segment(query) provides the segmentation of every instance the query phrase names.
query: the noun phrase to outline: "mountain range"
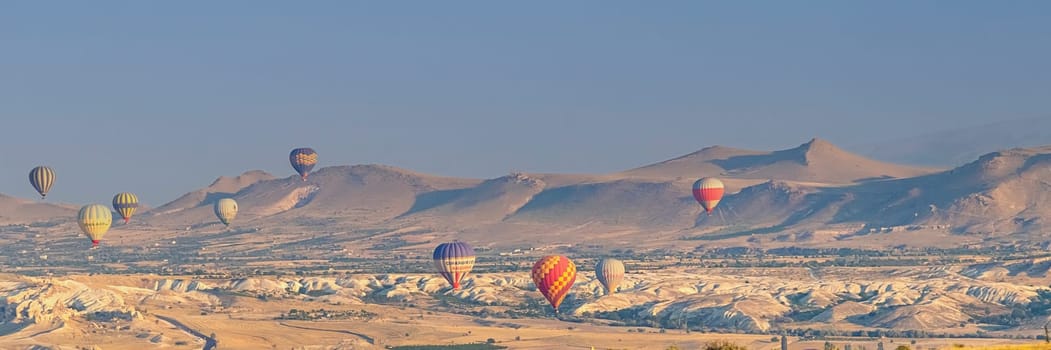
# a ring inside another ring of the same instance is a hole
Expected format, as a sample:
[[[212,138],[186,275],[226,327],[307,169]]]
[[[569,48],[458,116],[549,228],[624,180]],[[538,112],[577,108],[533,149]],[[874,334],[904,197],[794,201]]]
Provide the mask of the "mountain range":
[[[813,246],[889,245],[962,245],[984,240],[1041,240],[1040,233],[1047,230],[1051,214],[1051,146],[1012,149],[989,153],[961,166],[949,169],[919,167],[875,161],[846,151],[826,141],[815,138],[794,148],[774,151],[759,151],[713,146],[680,157],[619,172],[603,174],[564,174],[514,173],[491,179],[456,178],[430,175],[384,165],[331,166],[319,168],[305,182],[296,175],[280,178],[262,171],[249,171],[235,177],[224,177],[156,208],[143,208],[128,225],[115,224],[113,231],[185,231],[179,235],[212,234],[222,229],[211,209],[214,202],[223,197],[235,198],[241,209],[232,227],[249,227],[279,234],[365,232],[369,234],[339,236],[348,241],[370,236],[401,240],[409,247],[440,239],[464,239],[486,246],[539,246],[559,244],[597,243],[607,247],[691,247],[697,244],[789,245],[804,242]],[[47,222],[57,225],[74,225],[76,206],[44,203],[4,196],[0,198],[0,224],[29,224]],[[696,179],[707,176],[722,178],[728,191],[712,216],[706,215],[691,195],[690,187]]]

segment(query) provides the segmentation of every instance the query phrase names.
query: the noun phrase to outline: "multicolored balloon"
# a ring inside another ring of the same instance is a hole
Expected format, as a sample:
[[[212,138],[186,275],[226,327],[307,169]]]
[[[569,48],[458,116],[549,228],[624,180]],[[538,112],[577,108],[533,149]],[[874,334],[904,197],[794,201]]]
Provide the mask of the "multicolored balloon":
[[[222,223],[228,227],[231,221],[236,217],[238,210],[238,205],[236,201],[230,198],[223,198],[215,203],[214,208],[215,215],[219,218]]]
[[[702,206],[709,215],[711,215],[712,210],[718,205],[724,193],[724,185],[720,180],[710,177],[706,177],[696,181],[693,186],[693,196]]]
[[[461,280],[472,270],[476,257],[475,252],[471,246],[462,242],[452,242],[448,243],[443,243],[436,247],[433,253],[433,259],[436,267],[440,274],[452,285],[454,290],[459,290]]]
[[[625,269],[624,264],[619,260],[610,258],[606,258],[599,261],[595,269],[597,278],[605,288],[607,294],[615,293],[622,281],[625,273]]]
[[[41,196],[42,199],[44,199],[54,183],[55,177],[55,172],[50,167],[44,166],[37,166],[30,171],[29,178],[31,184]]]
[[[78,224],[83,232],[91,239],[92,244],[92,248],[97,247],[100,241],[111,226],[112,220],[112,216],[109,208],[100,204],[90,204],[82,207],[78,214]]]
[[[296,148],[291,151],[289,157],[292,166],[300,175],[305,182],[308,175],[318,161],[318,154],[311,148]]]
[[[135,194],[127,192],[122,192],[115,195],[112,201],[113,207],[119,215],[120,214],[126,225],[140,204]]]
[[[543,257],[536,262],[532,269],[532,278],[538,290],[542,293],[552,306],[556,314],[558,314],[558,308],[571,288],[575,281],[576,271],[576,267],[574,263],[565,256],[557,255],[550,255]]]

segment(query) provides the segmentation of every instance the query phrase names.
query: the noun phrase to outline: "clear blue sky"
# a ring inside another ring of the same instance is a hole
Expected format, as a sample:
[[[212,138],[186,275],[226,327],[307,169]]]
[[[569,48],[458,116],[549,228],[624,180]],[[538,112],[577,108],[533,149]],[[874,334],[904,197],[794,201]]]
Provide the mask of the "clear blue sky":
[[[941,120],[950,117],[958,126],[1047,114],[1051,90],[1051,1],[521,1],[182,1],[0,2],[0,155],[0,193],[34,198],[26,172],[39,163],[55,167],[58,178],[49,200],[74,203],[107,202],[118,191],[136,191],[144,203],[157,206],[222,176],[260,168],[281,177],[294,174],[286,158],[291,147],[312,146],[320,152],[320,166],[379,163],[450,176],[496,177],[513,169],[536,172],[602,172],[626,169],[717,144],[756,149],[791,148],[817,135],[845,147],[947,128]]]

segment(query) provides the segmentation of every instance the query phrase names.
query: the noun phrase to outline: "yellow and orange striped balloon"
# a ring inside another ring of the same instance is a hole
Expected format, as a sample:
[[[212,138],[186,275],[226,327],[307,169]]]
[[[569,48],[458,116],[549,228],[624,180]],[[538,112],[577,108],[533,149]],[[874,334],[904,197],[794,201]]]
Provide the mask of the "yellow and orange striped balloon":
[[[557,315],[559,306],[575,282],[576,268],[575,264],[565,256],[557,255],[550,255],[543,257],[535,263],[532,269],[532,278],[538,289],[552,305]]]

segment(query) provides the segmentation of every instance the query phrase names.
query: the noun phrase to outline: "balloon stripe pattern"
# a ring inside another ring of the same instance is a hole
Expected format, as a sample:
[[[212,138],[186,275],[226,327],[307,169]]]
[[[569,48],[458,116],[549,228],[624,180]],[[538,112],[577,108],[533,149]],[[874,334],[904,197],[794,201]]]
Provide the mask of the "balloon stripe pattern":
[[[624,264],[620,260],[609,258],[600,260],[596,267],[596,275],[598,280],[602,283],[606,290],[607,294],[610,294],[616,292],[623,279],[625,272]]]
[[[78,223],[81,229],[92,241],[92,247],[97,247],[100,241],[111,226],[112,216],[109,208],[100,204],[89,204],[81,208],[78,214]]]
[[[238,210],[238,206],[236,202],[232,199],[228,198],[223,198],[216,202],[214,207],[214,211],[216,215],[224,225],[228,227],[230,223],[236,216]]]
[[[114,210],[121,215],[125,223],[128,223],[130,219],[137,209],[139,204],[138,201],[137,196],[131,193],[123,192],[115,195],[112,202]]]
[[[55,178],[55,173],[50,167],[42,166],[37,166],[30,171],[29,176],[30,183],[41,196],[42,199],[46,197],[54,182]]]
[[[556,314],[558,313],[558,308],[571,288],[575,281],[576,271],[576,267],[574,263],[565,256],[557,255],[550,255],[543,257],[535,263],[532,269],[532,278],[538,290],[542,293],[552,306]]]
[[[433,259],[436,267],[440,274],[453,286],[454,290],[459,290],[461,286],[460,282],[472,270],[476,257],[475,252],[471,246],[462,242],[453,242],[449,243],[442,243],[433,251]]]
[[[724,188],[723,183],[719,180],[714,178],[706,177],[696,181],[693,186],[693,196],[702,206],[709,215],[710,215],[712,211],[719,203],[724,193]]]
[[[300,175],[305,182],[309,173],[317,163],[318,159],[318,155],[312,148],[296,148],[291,151],[289,157],[292,166]]]

